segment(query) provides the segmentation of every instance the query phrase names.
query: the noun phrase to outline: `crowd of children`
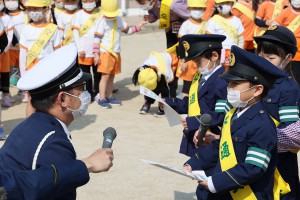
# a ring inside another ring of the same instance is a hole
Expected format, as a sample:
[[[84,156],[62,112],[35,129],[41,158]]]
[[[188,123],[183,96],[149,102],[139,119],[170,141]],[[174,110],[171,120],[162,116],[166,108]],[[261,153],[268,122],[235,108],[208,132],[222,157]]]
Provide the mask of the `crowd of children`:
[[[300,148],[299,124],[300,80],[300,0],[266,0],[262,2],[255,0],[186,0],[136,0],[149,14],[138,24],[130,28],[120,15],[117,0],[57,0],[53,3],[49,0],[0,0],[0,17],[8,42],[0,56],[0,66],[2,101],[1,107],[10,107],[14,102],[9,90],[11,67],[19,67],[21,76],[33,67],[36,63],[62,46],[71,44],[76,45],[78,52],[78,64],[83,72],[91,73],[94,78],[87,83],[87,90],[100,107],[108,109],[115,105],[122,105],[122,102],[113,96],[114,82],[115,75],[121,73],[121,33],[132,34],[140,31],[143,25],[160,20],[160,28],[165,29],[167,41],[166,52],[152,52],[147,60],[134,72],[132,80],[135,85],[140,84],[158,94],[179,113],[188,115],[182,122],[183,128],[183,136],[179,152],[191,157],[183,167],[188,170],[203,169],[209,178],[207,182],[200,182],[197,191],[197,199],[300,199],[300,187],[298,169],[297,152]],[[199,118],[204,114],[210,114],[213,120],[204,138],[206,146],[197,146],[198,138]],[[21,91],[23,102],[27,102],[27,116],[34,112],[30,102],[30,97],[26,91]],[[145,96],[145,102],[140,110],[140,114],[147,114],[154,100]],[[183,80],[182,94],[180,98],[176,97],[177,84],[178,78]],[[159,104],[155,117],[164,117],[163,104]]]

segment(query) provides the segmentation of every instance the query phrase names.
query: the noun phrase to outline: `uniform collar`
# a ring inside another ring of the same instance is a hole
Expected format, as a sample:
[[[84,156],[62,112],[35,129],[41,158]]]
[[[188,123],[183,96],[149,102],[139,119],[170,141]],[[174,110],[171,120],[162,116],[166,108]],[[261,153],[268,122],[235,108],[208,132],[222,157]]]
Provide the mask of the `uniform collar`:
[[[69,139],[71,139],[71,135],[69,129],[68,131],[67,125],[58,119],[56,118],[59,122],[63,128]]]

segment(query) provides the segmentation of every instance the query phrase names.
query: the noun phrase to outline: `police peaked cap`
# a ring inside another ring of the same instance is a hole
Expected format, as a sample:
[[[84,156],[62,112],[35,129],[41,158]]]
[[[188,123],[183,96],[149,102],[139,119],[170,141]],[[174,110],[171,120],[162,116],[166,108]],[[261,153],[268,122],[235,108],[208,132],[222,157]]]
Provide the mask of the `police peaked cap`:
[[[286,76],[286,74],[264,58],[242,49],[236,46],[232,46],[231,51],[230,65],[228,71],[220,75],[221,78],[228,80],[247,80],[255,84],[261,84],[266,87],[270,89],[275,82],[277,78],[280,78]]]
[[[57,50],[40,61],[32,68],[23,75],[20,79],[17,84],[18,89],[29,92],[29,93],[33,99],[43,99],[52,95],[56,94],[57,92],[65,90],[73,86],[78,83],[82,83],[87,81],[91,79],[91,75],[83,72],[76,63],[77,55],[78,54],[77,49],[74,45],[68,45]]]
[[[205,51],[212,49],[222,49],[222,43],[226,38],[226,37],[222,35],[212,34],[205,34],[201,35],[191,34],[187,34],[189,35],[184,35],[179,41],[179,45],[178,49],[181,50],[180,53],[179,58],[184,58],[185,62],[194,59],[198,56],[202,55]]]
[[[287,28],[283,26],[272,26],[268,28],[265,33],[261,36],[254,37],[255,42],[266,41],[273,43],[278,44],[286,49],[287,49],[294,57],[296,53],[298,48],[297,47],[297,42],[294,33]]]

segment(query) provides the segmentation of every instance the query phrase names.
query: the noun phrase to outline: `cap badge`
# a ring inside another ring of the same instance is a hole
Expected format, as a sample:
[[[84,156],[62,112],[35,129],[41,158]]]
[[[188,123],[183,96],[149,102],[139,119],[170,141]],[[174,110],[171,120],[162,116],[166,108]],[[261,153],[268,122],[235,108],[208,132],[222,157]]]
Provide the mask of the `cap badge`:
[[[272,31],[277,29],[277,25],[272,25],[274,26],[269,26],[268,30],[271,30]]]
[[[185,50],[186,51],[188,51],[190,49],[190,45],[187,41],[183,41],[182,43]]]
[[[230,62],[230,66],[233,67],[235,63],[235,57],[233,53],[231,53],[229,61]]]

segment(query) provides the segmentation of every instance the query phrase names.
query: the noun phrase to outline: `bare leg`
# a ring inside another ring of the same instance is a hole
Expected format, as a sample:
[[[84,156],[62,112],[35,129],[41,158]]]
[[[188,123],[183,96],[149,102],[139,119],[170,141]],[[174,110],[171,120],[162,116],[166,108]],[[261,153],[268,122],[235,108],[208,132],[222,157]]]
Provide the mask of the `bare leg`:
[[[102,76],[99,86],[100,96],[100,100],[105,99],[107,97],[106,94],[108,87],[109,79],[110,75],[108,74],[104,74],[103,72]]]

